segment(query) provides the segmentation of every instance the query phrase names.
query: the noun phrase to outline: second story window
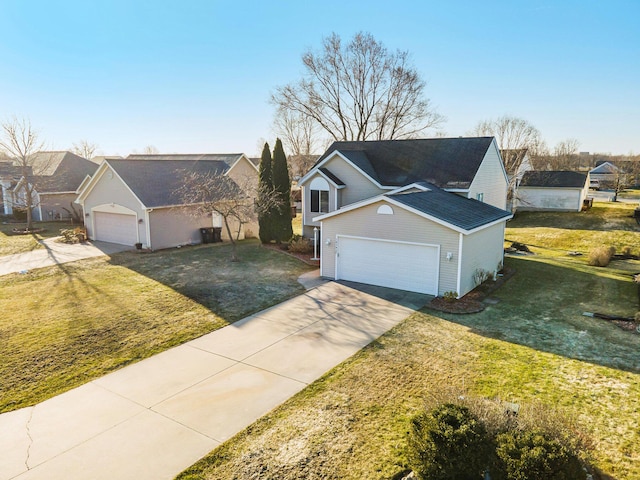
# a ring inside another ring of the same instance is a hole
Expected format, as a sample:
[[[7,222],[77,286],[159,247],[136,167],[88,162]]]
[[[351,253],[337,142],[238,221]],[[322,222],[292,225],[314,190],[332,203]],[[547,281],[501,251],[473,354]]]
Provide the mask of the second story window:
[[[321,177],[317,177],[310,183],[310,211],[313,213],[329,213],[329,185],[327,181]]]
[[[329,191],[319,190],[311,190],[311,212],[316,213],[328,213],[329,209]]]

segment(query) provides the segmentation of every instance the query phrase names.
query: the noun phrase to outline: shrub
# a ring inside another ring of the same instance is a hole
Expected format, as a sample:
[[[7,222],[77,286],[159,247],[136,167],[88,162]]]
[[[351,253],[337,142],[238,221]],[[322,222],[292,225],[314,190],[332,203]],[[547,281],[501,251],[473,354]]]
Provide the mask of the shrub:
[[[589,265],[594,266],[602,267],[606,267],[610,263],[611,259],[615,253],[615,249],[613,247],[601,246],[593,250],[589,254]]]
[[[313,246],[310,240],[306,238],[299,235],[294,235],[289,242],[288,250],[293,253],[300,253],[302,254],[313,253]]]
[[[492,273],[486,270],[482,269],[476,269],[473,275],[473,278],[475,286],[479,286],[492,277]]]
[[[587,478],[585,472],[579,459],[566,447],[558,441],[539,429],[514,430],[498,435],[496,439],[496,450],[499,468],[506,478],[516,480],[544,479],[571,480]]]
[[[481,479],[483,472],[490,463],[492,447],[484,426],[466,407],[450,403],[446,403],[428,412],[421,413],[412,419],[409,441],[409,455],[413,470],[420,478],[432,480],[457,479]]]
[[[622,248],[621,253],[624,256],[629,257],[633,256],[633,252],[632,247],[627,245]]]
[[[458,297],[458,293],[455,291],[446,291],[445,293],[444,291],[443,297],[446,301],[450,302],[454,302]]]

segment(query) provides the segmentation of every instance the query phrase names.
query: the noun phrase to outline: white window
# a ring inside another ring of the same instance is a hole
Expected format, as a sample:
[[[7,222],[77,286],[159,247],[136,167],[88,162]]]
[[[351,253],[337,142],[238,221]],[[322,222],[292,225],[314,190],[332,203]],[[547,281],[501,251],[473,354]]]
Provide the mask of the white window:
[[[329,213],[329,185],[327,181],[321,177],[317,177],[310,183],[310,211],[313,213]]]

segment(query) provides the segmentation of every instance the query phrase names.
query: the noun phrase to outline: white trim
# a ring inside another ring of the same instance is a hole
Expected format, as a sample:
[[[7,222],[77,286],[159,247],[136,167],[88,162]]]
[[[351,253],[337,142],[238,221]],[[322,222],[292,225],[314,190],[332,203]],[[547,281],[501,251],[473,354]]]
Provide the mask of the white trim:
[[[342,189],[346,187],[346,185],[339,185],[333,181],[330,177],[319,170],[318,171],[317,169],[316,174],[322,177],[330,184],[334,186],[334,188],[338,189]]]
[[[340,280],[339,269],[339,259],[338,261],[340,238],[348,238],[358,240],[374,241],[379,242],[398,244],[435,248],[437,257],[435,277],[436,282],[435,287],[436,295],[439,293],[441,255],[441,245],[437,244],[430,244],[426,243],[384,239],[341,234],[336,234],[336,242],[334,250],[335,259],[334,275],[334,280]],[[322,254],[321,257],[321,263],[322,261]]]
[[[329,191],[330,187],[329,183],[326,178],[320,176],[320,178],[317,177],[312,179],[309,185],[310,190],[325,191]]]
[[[108,160],[105,159],[89,182],[84,188],[79,195],[76,203],[83,204],[86,198],[90,192],[107,170],[107,168],[117,176],[117,177],[131,194],[140,204],[143,209],[147,208],[146,206],[133,191],[129,186],[120,176],[116,170],[110,165]]]
[[[459,233],[470,234],[492,226],[498,223],[506,221],[513,218],[513,213],[509,215],[488,223],[469,230],[462,228],[432,216],[414,208],[406,205],[392,198],[385,196],[388,194],[382,194],[372,198],[351,204],[338,210],[312,218],[313,222],[321,222],[326,219],[358,209],[381,201],[386,201],[398,207],[453,230]]]
[[[467,189],[461,188],[447,188],[445,187],[441,189],[443,190],[452,193],[466,193],[468,194],[470,190],[470,188],[465,188]]]
[[[223,175],[227,176],[232,169],[239,163],[242,158],[245,158],[248,163],[258,172],[259,170],[258,166],[257,166],[250,161],[247,156],[243,153],[242,152],[239,156]]]
[[[147,243],[146,247],[151,250],[152,248],[151,232],[150,225],[150,213],[155,209],[145,209],[144,214],[145,215],[144,220],[146,225],[145,226],[146,239],[147,239],[146,243]]]
[[[322,222],[321,222],[319,227],[319,238],[318,243],[319,241],[320,256],[319,254],[320,262],[320,275],[322,278],[323,274],[323,250],[323,246],[322,248],[323,242],[323,238],[322,233],[324,229],[322,227]],[[337,252],[337,249],[334,243],[334,251]],[[314,244],[314,257],[315,255],[315,246]],[[314,240],[315,242],[315,237]]]
[[[97,212],[110,213],[130,215],[137,215],[136,211],[124,206],[118,204],[112,203],[108,203],[106,204],[102,204],[95,206],[91,209],[91,212]]]
[[[298,184],[300,185],[304,183],[314,174],[319,172],[319,168],[321,168],[324,164],[333,159],[337,156],[339,157],[350,165],[372,183],[380,189],[391,190],[398,187],[385,186],[379,183],[356,165],[343,154],[339,150],[335,150],[319,163],[318,163],[303,177],[299,180]]]
[[[457,271],[457,283],[456,283],[458,298],[460,297],[461,287],[462,264],[463,250],[463,240],[464,236],[461,232],[459,235],[459,242],[458,255],[457,262],[458,260]],[[503,231],[504,233],[504,228]],[[504,239],[504,234],[503,237]]]

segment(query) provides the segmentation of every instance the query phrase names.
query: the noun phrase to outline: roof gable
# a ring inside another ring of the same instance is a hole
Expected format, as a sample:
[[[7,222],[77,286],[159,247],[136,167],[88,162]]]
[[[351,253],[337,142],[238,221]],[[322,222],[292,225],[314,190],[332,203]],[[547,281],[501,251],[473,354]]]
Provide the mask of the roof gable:
[[[605,162],[596,167],[589,172],[592,174],[616,174],[619,172],[619,168],[613,164],[609,162]]]
[[[587,180],[587,174],[570,171],[526,171],[520,183],[520,187],[541,187],[564,188],[583,188]]]
[[[379,185],[390,187],[401,186],[420,181],[426,181],[443,188],[450,187],[468,187],[473,180],[493,140],[493,137],[473,137],[469,138],[443,138],[350,142],[334,142],[318,161],[312,170],[320,167],[335,152],[340,154]]]
[[[499,221],[504,221],[512,217],[511,213],[493,206],[452,193],[426,183],[416,183],[343,208],[315,218],[314,220],[322,220],[346,213],[380,201],[386,201],[462,233],[468,233],[491,225]]]

